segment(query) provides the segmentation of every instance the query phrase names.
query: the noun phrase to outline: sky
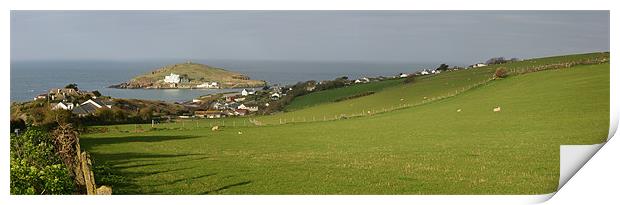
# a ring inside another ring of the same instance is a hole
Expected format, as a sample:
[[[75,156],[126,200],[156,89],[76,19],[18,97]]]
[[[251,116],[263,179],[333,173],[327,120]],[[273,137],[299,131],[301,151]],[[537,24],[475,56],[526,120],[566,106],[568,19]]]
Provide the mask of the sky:
[[[609,11],[11,11],[11,59],[17,61],[40,60],[103,60],[210,59],[304,61],[417,62],[452,62],[475,63],[497,56],[524,58],[610,50],[610,22]]]

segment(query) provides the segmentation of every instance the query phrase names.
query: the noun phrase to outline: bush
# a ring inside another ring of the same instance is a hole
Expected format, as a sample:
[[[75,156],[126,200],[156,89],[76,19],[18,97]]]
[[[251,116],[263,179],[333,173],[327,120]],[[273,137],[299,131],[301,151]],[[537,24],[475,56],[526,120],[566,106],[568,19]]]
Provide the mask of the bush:
[[[406,84],[409,84],[415,82],[415,75],[410,75],[408,76],[407,76],[403,82]]]
[[[74,182],[66,166],[55,153],[52,139],[44,130],[36,128],[28,128],[23,134],[17,135],[12,134],[10,141],[10,190],[11,194],[72,194],[76,191]]]
[[[504,78],[508,76],[508,72],[505,68],[501,67],[499,68],[497,68],[494,74],[494,79],[499,78]]]

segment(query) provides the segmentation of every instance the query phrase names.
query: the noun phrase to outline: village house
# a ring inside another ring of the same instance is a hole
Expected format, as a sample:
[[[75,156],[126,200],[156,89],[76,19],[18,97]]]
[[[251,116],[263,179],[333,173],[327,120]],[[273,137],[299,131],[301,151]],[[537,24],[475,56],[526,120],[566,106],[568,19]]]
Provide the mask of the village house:
[[[60,103],[52,104],[52,108],[50,109],[54,110],[58,109],[69,110],[73,110],[74,106],[74,104],[73,103],[59,102]]]
[[[194,116],[202,118],[220,118],[225,116],[226,115],[222,112],[218,110],[205,110],[207,111],[201,110],[199,110],[194,112]]]
[[[482,67],[488,66],[486,64],[482,63],[478,63],[471,66],[471,67],[475,68]]]
[[[89,100],[84,102],[79,105],[82,106],[83,106],[87,104],[90,104],[96,107],[97,108],[112,108],[112,103],[108,101],[105,101],[97,99],[89,99]]]
[[[235,112],[236,115],[243,116],[247,115],[249,112],[249,110],[245,109],[236,109]]]
[[[423,70],[419,73],[422,75],[426,75],[431,74],[427,71],[429,70],[424,69],[426,70]]]
[[[258,109],[258,106],[247,106],[243,104],[240,105],[236,108],[239,109],[243,109],[247,110],[251,112],[255,112],[258,111],[259,107]]]
[[[401,78],[405,78],[408,77],[408,74],[402,73],[398,76]]]
[[[167,83],[179,83],[180,81],[180,75],[179,75],[172,73],[169,75],[164,77],[164,82]]]
[[[255,93],[255,91],[251,90],[253,91],[246,90],[248,89],[244,89],[241,91],[241,95],[243,96],[254,95]]]
[[[367,78],[365,77],[364,77],[363,78],[357,79],[353,82],[356,83],[367,83],[371,81]]]
[[[108,101],[104,101],[99,99],[89,99],[89,100],[80,104],[76,106],[73,106],[72,113],[77,115],[80,117],[82,117],[94,114],[98,109],[108,109],[112,108],[112,103]]]
[[[43,100],[47,99],[47,94],[40,94],[36,96],[35,96],[33,100],[36,100],[34,101],[39,100]]]
[[[73,96],[81,94],[79,92],[72,88],[54,88],[49,91],[49,95],[51,100],[56,100],[65,99],[69,96]]]
[[[271,99],[273,100],[277,100],[281,97],[280,93],[274,93],[271,95]]]
[[[216,89],[220,88],[219,83],[217,82],[206,82],[202,84],[195,86],[198,88],[211,88]]]
[[[211,107],[214,109],[221,110],[219,109],[224,109],[226,108],[222,103],[218,102],[215,102],[211,104]]]

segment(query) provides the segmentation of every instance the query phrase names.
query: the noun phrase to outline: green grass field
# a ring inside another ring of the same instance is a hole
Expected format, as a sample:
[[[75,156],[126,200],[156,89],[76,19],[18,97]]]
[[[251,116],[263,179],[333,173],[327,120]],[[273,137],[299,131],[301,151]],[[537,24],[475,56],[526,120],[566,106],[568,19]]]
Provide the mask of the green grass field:
[[[563,144],[588,144],[601,143],[606,139],[609,125],[609,63],[529,73],[492,81],[462,92],[455,96],[389,112],[339,120],[265,125],[237,124],[249,119],[237,119],[189,121],[156,125],[156,129],[150,129],[150,125],[137,125],[107,126],[107,132],[82,135],[81,146],[93,154],[96,160],[109,163],[123,175],[131,179],[127,184],[113,185],[116,194],[538,194],[554,192],[557,188],[559,173],[559,146]],[[420,80],[413,84],[388,87],[372,95],[336,103],[320,103],[307,108],[272,116],[257,118],[265,122],[285,116],[303,116],[311,110],[337,113],[397,104],[404,98],[409,103],[452,92],[488,78],[494,68],[446,73]],[[538,60],[537,65],[576,58],[586,58],[581,55]],[[218,122],[225,124],[220,131],[214,132],[208,127]],[[505,65],[511,68],[524,68],[529,62],[523,61],[521,66]],[[502,112],[492,112],[494,106],[501,106]]]
[[[437,98],[447,97],[464,91],[477,84],[483,83],[487,81],[492,77],[495,70],[499,67],[504,67],[511,71],[517,71],[536,66],[570,62],[576,62],[588,59],[603,58],[609,58],[609,53],[594,53],[592,54],[584,54],[542,58],[528,60],[506,64],[489,66],[480,68],[446,72],[436,75],[419,77],[415,83],[399,86],[395,86],[387,87],[380,92],[367,96],[339,102],[323,104],[302,109],[257,118],[262,124],[278,124],[282,123],[337,119],[341,116],[354,116],[386,111],[392,110],[403,106],[421,104]]]
[[[368,92],[377,92],[389,87],[395,86],[403,83],[403,79],[396,79],[392,80],[387,80],[376,82],[369,83],[365,84],[357,84],[350,86],[340,88],[321,91],[312,93],[295,98],[290,104],[286,106],[286,110],[289,111],[297,110],[321,104],[333,102],[340,99],[347,97],[352,96],[356,94]]]

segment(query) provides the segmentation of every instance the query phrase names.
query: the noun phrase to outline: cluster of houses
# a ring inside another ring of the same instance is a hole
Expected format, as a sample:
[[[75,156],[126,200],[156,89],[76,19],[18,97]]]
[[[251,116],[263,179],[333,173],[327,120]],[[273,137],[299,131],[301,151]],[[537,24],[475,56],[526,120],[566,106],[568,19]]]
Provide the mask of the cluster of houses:
[[[180,75],[173,73],[168,74],[170,75],[164,76],[163,82],[168,84],[171,87],[179,87],[180,82],[181,83],[187,83],[189,82],[189,78],[184,77]],[[205,82],[204,83],[197,85],[184,85],[184,87],[191,88],[201,88],[214,89],[218,89],[221,87],[219,82]]]
[[[260,91],[260,96],[258,91],[249,89],[244,89],[239,92],[229,93],[225,93],[219,98],[212,102],[205,108],[194,111],[192,116],[187,115],[179,117],[183,118],[197,117],[200,118],[219,118],[233,116],[246,116],[259,111],[260,107],[268,107],[271,101],[279,100],[281,96],[285,95],[280,87],[274,86]],[[194,99],[192,103],[200,103],[201,99]]]
[[[80,117],[88,116],[89,115],[93,115],[97,110],[102,109],[108,109],[112,108],[113,104],[111,101],[106,101],[99,99],[90,99],[86,101],[78,104],[68,102],[64,102],[52,103],[51,106],[52,110],[61,109],[70,111],[74,114]]]
[[[91,92],[86,91],[78,90],[71,88],[53,88],[55,89],[50,89],[48,93],[43,93],[36,96],[35,96],[33,100],[51,100],[49,101],[65,100],[63,101],[72,100],[77,96],[84,96],[88,95],[93,96],[95,95]]]
[[[206,109],[199,109],[193,112],[193,116],[194,117],[203,118],[219,118],[231,116],[243,116],[248,115],[259,110],[259,106],[252,102],[245,102],[248,97],[256,94],[255,90],[244,89],[240,92],[230,93],[226,93],[222,95],[222,97],[210,103]],[[191,103],[201,103],[202,100],[198,99],[194,99]],[[188,118],[192,117],[188,115],[184,115],[179,118]]]
[[[47,100],[50,104],[51,109],[54,110],[59,109],[68,110],[77,115],[81,117],[94,114],[98,109],[106,109],[112,108],[113,103],[109,100],[100,99],[96,97],[93,92],[84,91],[71,88],[53,88],[47,93],[41,94],[34,97],[34,101],[41,100]],[[89,99],[81,103],[73,103],[85,99],[83,98]]]

